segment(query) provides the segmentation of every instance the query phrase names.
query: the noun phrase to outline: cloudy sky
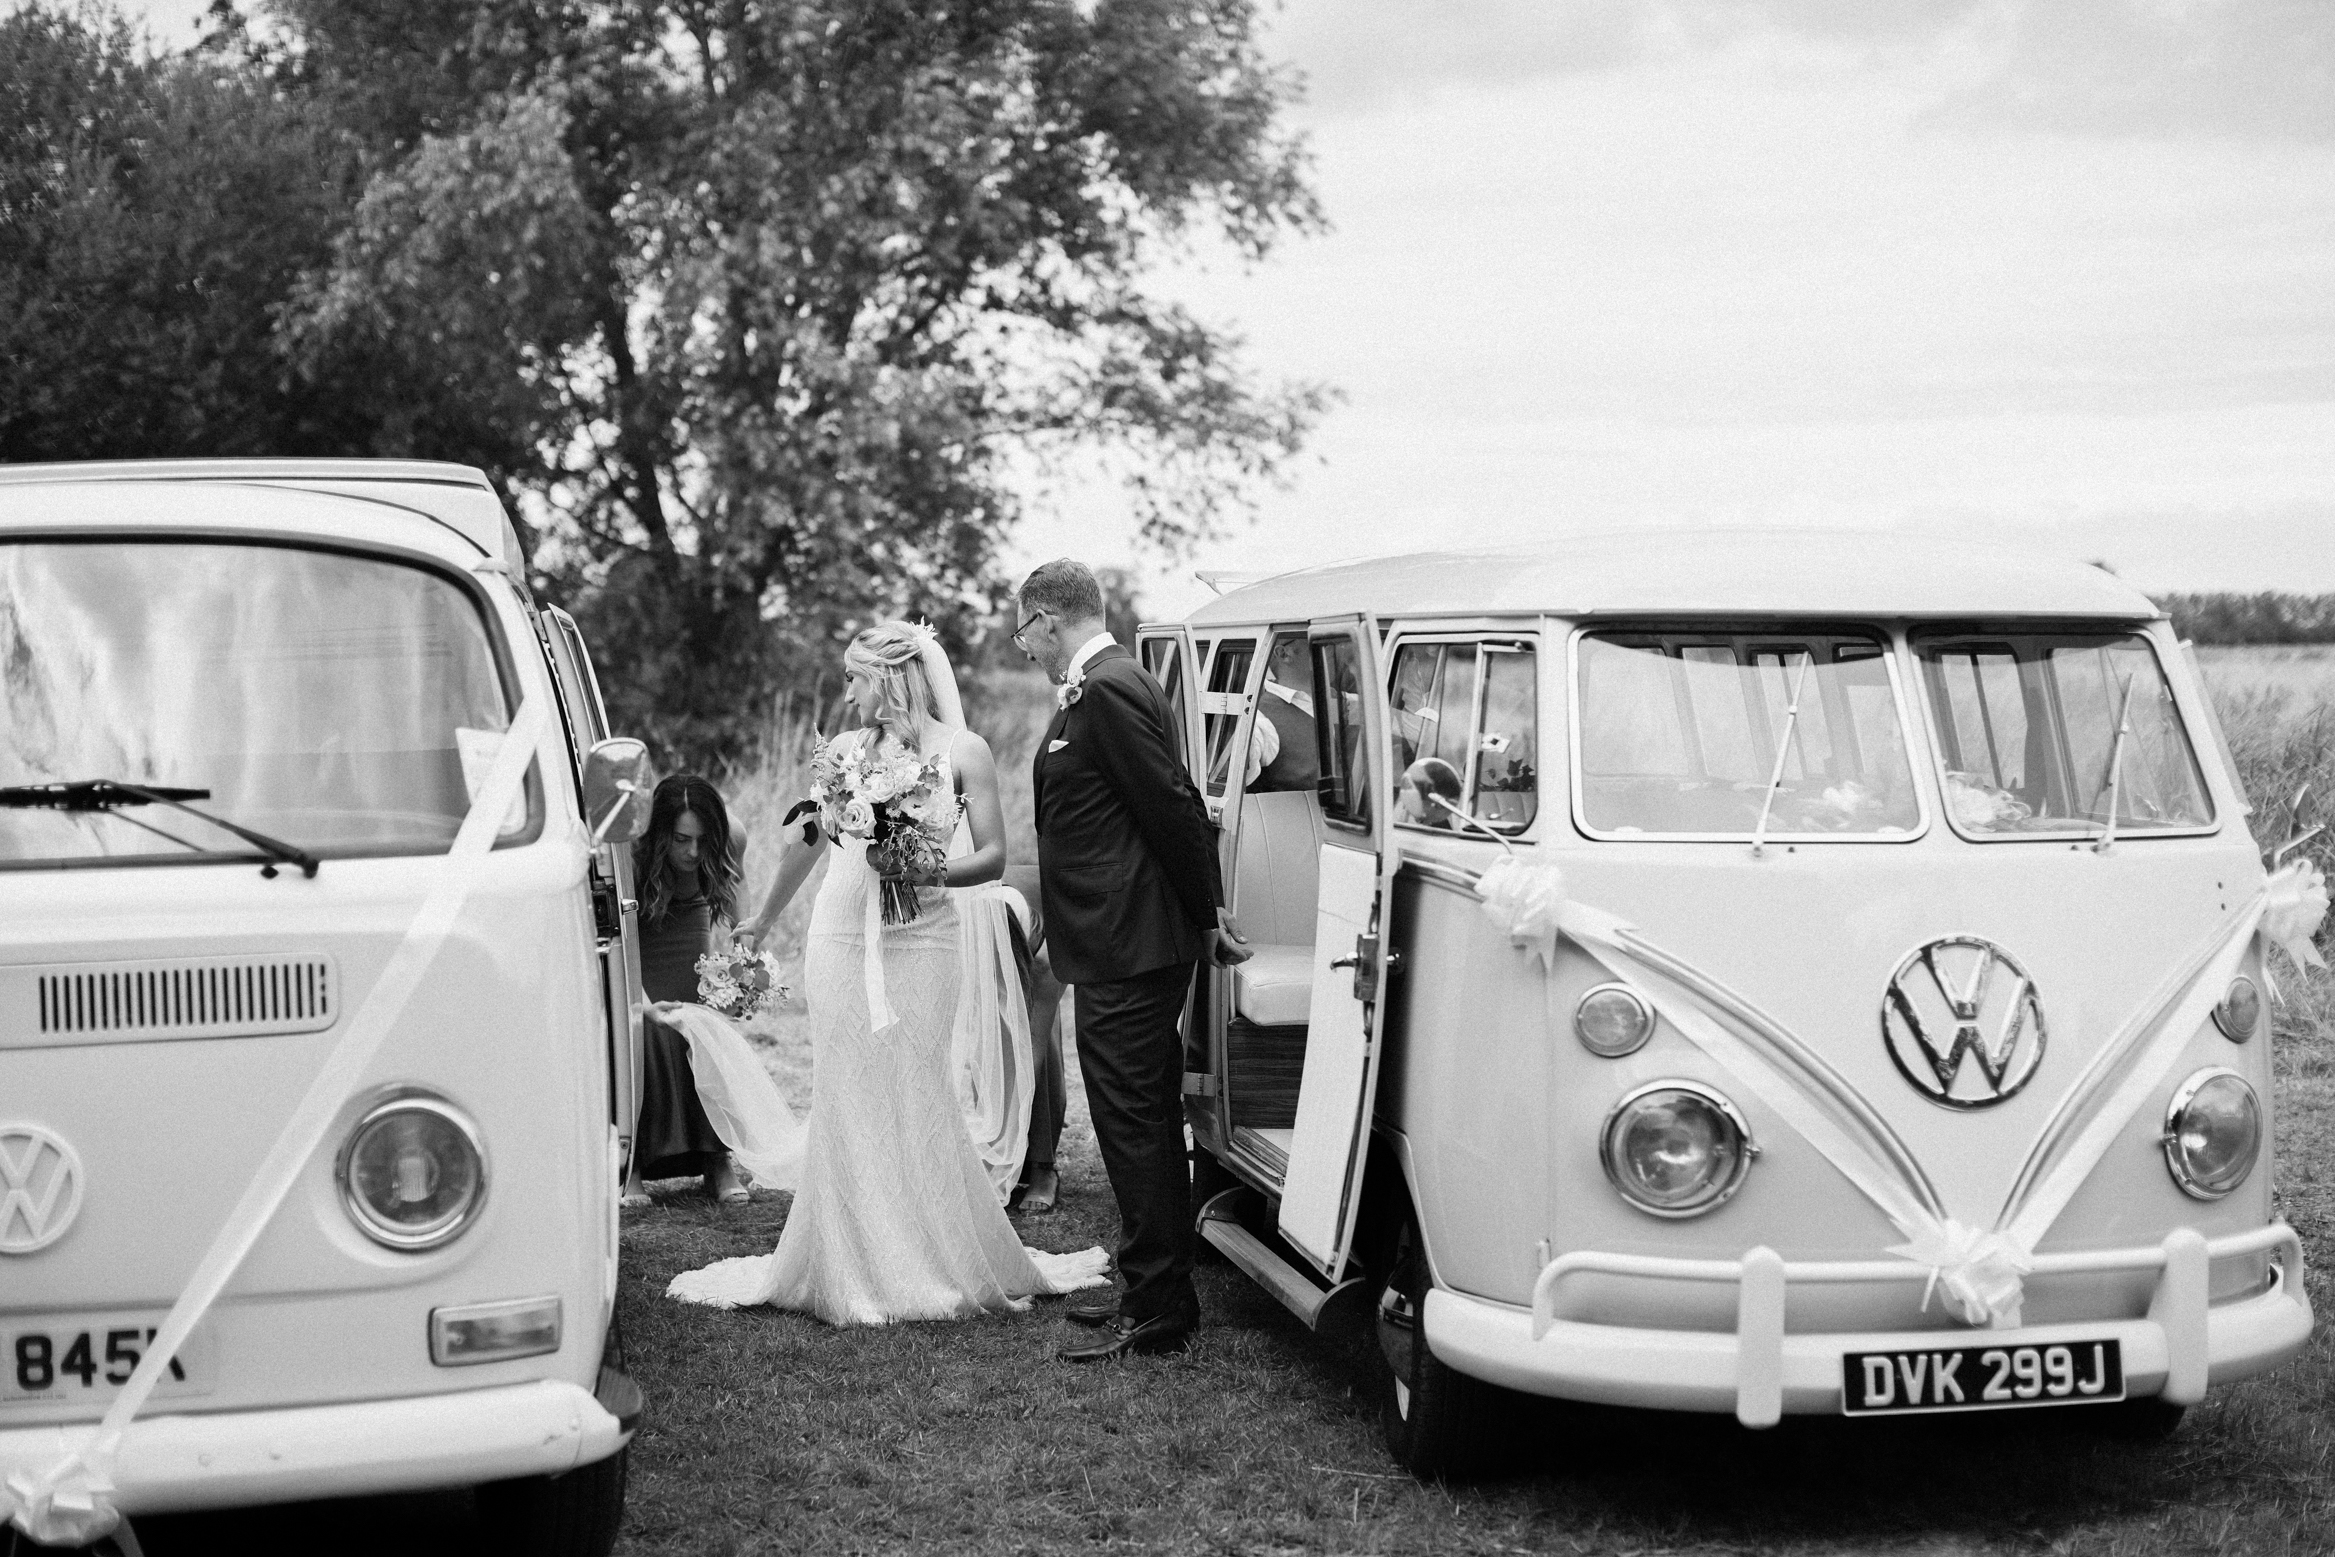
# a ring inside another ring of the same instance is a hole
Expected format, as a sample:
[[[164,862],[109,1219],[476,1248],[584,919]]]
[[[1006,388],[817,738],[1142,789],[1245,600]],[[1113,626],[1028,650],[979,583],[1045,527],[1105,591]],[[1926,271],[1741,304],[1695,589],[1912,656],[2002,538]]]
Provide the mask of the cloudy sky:
[[[1263,269],[1188,263],[1165,282],[1207,316],[1237,324],[1265,376],[1326,380],[1344,394],[1288,488],[1266,496],[1258,522],[1171,564],[1135,554],[1125,503],[1107,482],[1077,483],[1014,540],[1016,564],[1062,553],[1142,565],[1154,614],[1179,614],[1206,597],[1194,568],[1277,569],[1340,556],[1578,531],[1722,524],[1908,529],[2102,559],[2142,587],[2335,589],[2335,4],[2298,0],[1294,0],[1273,16],[1269,47],[1308,82],[1297,122],[1310,137],[1333,233],[1290,244]],[[147,0],[162,42],[190,36],[198,0]]]
[[[1267,373],[1328,380],[1345,392],[1292,488],[1268,497],[1258,524],[1153,577],[1149,604],[1165,615],[1205,599],[1190,567],[1279,568],[1336,556],[1580,530],[1712,524],[1903,528],[2105,559],[2142,586],[2335,589],[2335,8],[2315,0],[1772,0],[1767,5],[1697,0],[1294,0],[1273,27],[1271,46],[1310,82],[1301,121],[1336,232],[1291,246],[1255,275],[1220,266],[1174,283],[1204,313],[1241,323]],[[1126,528],[1124,504],[1098,486],[1020,537],[1024,555],[1103,554]]]

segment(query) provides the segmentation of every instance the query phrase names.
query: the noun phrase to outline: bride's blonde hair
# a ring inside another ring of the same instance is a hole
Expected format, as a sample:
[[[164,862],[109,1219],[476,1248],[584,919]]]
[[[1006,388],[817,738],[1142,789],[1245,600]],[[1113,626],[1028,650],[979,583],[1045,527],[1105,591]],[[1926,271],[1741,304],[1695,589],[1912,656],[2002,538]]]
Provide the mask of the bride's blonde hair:
[[[920,747],[930,726],[941,719],[939,703],[921,657],[927,630],[904,621],[888,620],[862,630],[853,638],[845,653],[845,663],[873,675],[879,691],[877,724]]]

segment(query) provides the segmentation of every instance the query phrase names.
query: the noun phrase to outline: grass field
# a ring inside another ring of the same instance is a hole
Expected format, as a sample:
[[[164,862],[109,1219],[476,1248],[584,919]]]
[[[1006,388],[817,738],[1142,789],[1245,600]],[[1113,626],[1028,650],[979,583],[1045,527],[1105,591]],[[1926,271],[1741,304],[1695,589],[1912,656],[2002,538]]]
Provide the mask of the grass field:
[[[784,1197],[761,1194],[745,1210],[718,1211],[692,1192],[665,1195],[628,1219],[621,1315],[652,1412],[637,1442],[625,1547],[631,1553],[1151,1550],[1182,1553],[1409,1552],[2327,1553],[2335,1550],[2335,1343],[2324,1325],[2306,1357],[2272,1377],[2217,1391],[2171,1442],[2144,1448],[2092,1438],[2074,1413],[1861,1423],[1801,1418],[1759,1435],[1726,1421],[1589,1409],[1537,1408],[1520,1427],[1514,1471],[1474,1487],[1427,1486],[1395,1472],[1380,1446],[1373,1407],[1358,1387],[1359,1331],[1314,1337],[1242,1277],[1220,1266],[1201,1271],[1208,1330],[1189,1356],[1075,1371],[1050,1359],[1063,1326],[1045,1311],[964,1324],[834,1332],[798,1315],[685,1310],[658,1295],[674,1272],[723,1255],[767,1250],[784,1222]],[[2278,1209],[2305,1237],[2319,1312],[2335,1303],[2335,987],[2321,974],[2277,1012]],[[2314,817],[2334,798],[2335,655],[2213,651],[2206,662],[2233,746],[2261,796],[2317,777]],[[1025,1239],[1057,1250],[1111,1241],[1114,1221],[1089,1141],[1073,1123],[1060,1213],[1023,1223]],[[995,733],[1011,811],[1026,815],[1026,760],[1044,705],[1010,680],[979,689],[980,722]],[[752,826],[791,792],[799,735],[727,782]],[[768,1029],[790,1091],[808,1082],[795,1015]],[[2266,805],[2255,819],[2266,834],[2285,825]]]

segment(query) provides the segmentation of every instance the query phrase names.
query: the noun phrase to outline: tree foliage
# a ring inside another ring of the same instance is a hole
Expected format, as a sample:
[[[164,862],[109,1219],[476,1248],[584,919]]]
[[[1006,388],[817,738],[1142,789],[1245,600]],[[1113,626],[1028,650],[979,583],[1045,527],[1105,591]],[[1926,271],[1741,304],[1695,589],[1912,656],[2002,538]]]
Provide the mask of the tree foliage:
[[[1252,261],[1319,221],[1300,146],[1278,123],[1292,87],[1258,53],[1252,0],[279,0],[253,25],[218,0],[208,49],[166,61],[139,55],[118,26],[33,6],[0,23],[9,113],[0,128],[0,336],[14,371],[0,397],[0,458],[175,453],[403,453],[480,463],[523,501],[542,583],[585,618],[623,722],[691,760],[734,746],[780,691],[813,689],[845,634],[879,613],[928,614],[959,642],[996,602],[996,559],[1033,473],[1078,451],[1104,450],[1126,477],[1145,538],[1172,551],[1221,526],[1294,454],[1323,401],[1317,388],[1256,383],[1233,335],[1161,298],[1146,282],[1162,255],[1206,239]]]
[[[632,687],[629,720],[702,752],[799,667],[828,665],[840,636],[879,613],[921,611],[958,635],[993,607],[996,546],[1019,512],[1018,473],[1075,447],[1121,451],[1147,538],[1173,548],[1209,531],[1294,449],[1320,402],[1312,389],[1260,389],[1241,366],[1236,341],[1145,289],[1156,255],[1205,226],[1256,258],[1284,231],[1317,222],[1298,147],[1275,127],[1288,87],[1257,55],[1247,0],[940,3],[885,0],[584,5],[538,0],[419,7],[368,0],[286,0],[300,75],[382,158],[329,269],[303,290],[290,330],[312,363],[345,349],[444,363],[444,394],[494,400],[480,414],[532,415],[544,455],[541,560]]]
[[[2335,643],[2335,596],[2271,592],[2251,593],[2160,593],[2154,602],[2170,616],[2179,635],[2201,644],[2232,645],[2287,645]]]

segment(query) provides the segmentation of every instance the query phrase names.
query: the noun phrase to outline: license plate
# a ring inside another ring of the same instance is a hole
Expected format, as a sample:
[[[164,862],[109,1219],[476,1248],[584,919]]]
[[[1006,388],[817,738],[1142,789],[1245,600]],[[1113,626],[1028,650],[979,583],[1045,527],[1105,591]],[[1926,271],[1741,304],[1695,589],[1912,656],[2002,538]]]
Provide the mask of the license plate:
[[[1846,1414],[1868,1414],[1996,1409],[2123,1400],[2125,1392],[2119,1341],[2108,1339],[2045,1345],[1994,1346],[1851,1353],[1843,1358],[1843,1409]]]
[[[161,1316],[130,1314],[39,1319],[17,1322],[0,1321],[0,1402],[37,1401],[108,1402],[129,1379],[161,1325]],[[214,1383],[207,1337],[199,1327],[166,1369],[154,1392],[158,1398],[209,1393]]]

